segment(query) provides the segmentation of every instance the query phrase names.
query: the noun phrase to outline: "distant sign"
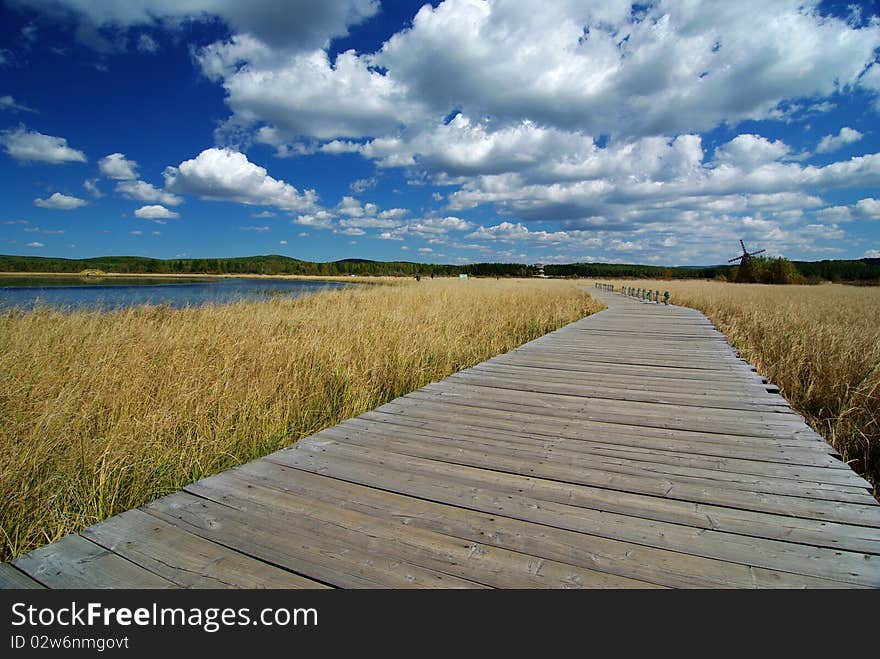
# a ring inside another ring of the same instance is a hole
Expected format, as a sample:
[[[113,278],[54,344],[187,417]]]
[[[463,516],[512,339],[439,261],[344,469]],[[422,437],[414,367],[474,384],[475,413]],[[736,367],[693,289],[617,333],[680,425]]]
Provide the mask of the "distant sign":
[[[466,274],[460,274],[459,277],[460,280],[466,280],[468,279],[468,275]]]

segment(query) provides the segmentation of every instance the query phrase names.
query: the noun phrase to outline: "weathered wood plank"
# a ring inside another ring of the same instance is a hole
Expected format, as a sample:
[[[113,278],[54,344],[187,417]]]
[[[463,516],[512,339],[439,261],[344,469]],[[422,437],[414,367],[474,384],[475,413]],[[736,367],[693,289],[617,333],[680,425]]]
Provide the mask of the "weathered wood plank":
[[[370,543],[370,536],[337,526],[318,524],[306,517],[298,518],[255,509],[247,512],[181,491],[143,507],[144,511],[190,532],[259,559],[338,587],[359,588],[481,588],[480,583],[460,578],[441,571],[425,568],[388,555],[381,550],[380,543]]]
[[[0,563],[0,590],[11,589],[43,589],[46,587],[9,563]]]
[[[59,540],[20,557],[13,562],[15,567],[52,589],[89,588],[140,588],[144,589],[175,588],[176,584],[153,573],[78,535],[69,535]]]
[[[306,451],[301,447],[272,454],[268,459],[278,463],[418,497],[571,530],[666,549],[770,569],[776,569],[863,586],[880,587],[880,560],[875,556],[766,540],[640,519],[539,500],[524,495],[514,496],[486,487],[465,489],[428,475],[392,469],[381,464],[381,459],[371,462],[344,457],[337,452],[329,456],[316,442],[311,442]]]
[[[199,537],[139,510],[130,510],[108,520],[85,529],[82,536],[184,588],[254,588],[275,589],[326,588],[324,584],[255,559]]]
[[[732,488],[873,505],[875,500],[866,491],[861,481],[851,480],[847,471],[820,467],[798,466],[748,459],[703,455],[678,446],[648,447],[593,442],[588,439],[501,430],[484,426],[476,427],[459,420],[453,431],[446,422],[373,412],[345,421],[340,428],[369,430],[379,423],[422,438],[426,442],[449,439],[468,442],[471,446],[489,441],[513,447],[520,445],[532,450],[542,450],[564,456],[569,452],[580,457],[609,458],[611,463],[622,466],[631,464],[650,463],[646,469],[724,481]]]
[[[641,588],[656,587],[651,584],[557,561],[545,559],[405,524],[399,520],[370,514],[339,506],[336,502],[326,503],[305,492],[293,496],[281,491],[239,481],[222,474],[188,486],[187,490],[254,516],[264,514],[277,516],[294,524],[312,523],[320,527],[353,531],[349,537],[365,550],[382,552],[408,562],[501,588],[569,588],[576,587]]]
[[[306,493],[343,507],[350,507],[433,530],[518,551],[672,587],[701,588],[754,588],[763,587],[786,588],[840,588],[840,582],[811,578],[786,572],[767,570],[604,538],[407,496],[277,464],[267,460],[259,460],[226,472],[229,476],[294,493]]]
[[[422,446],[416,442],[408,444],[404,441],[385,441],[372,444],[335,428],[320,435],[331,440],[321,444],[323,451],[365,461],[378,461],[382,464],[427,474],[433,473],[468,487],[486,485],[514,494],[527,491],[535,498],[649,519],[817,546],[846,549],[851,551],[880,554],[880,528],[818,520],[790,515],[788,511],[767,513],[704,503],[698,503],[629,492],[616,488],[600,488],[495,470],[420,456],[421,450],[410,451],[411,446]],[[362,450],[366,447],[373,447],[376,451]]]

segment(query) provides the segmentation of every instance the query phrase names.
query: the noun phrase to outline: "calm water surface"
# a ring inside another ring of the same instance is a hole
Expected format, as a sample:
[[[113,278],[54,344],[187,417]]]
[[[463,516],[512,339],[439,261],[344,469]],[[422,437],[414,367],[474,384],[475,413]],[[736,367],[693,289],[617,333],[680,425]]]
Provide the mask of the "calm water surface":
[[[146,304],[167,304],[176,308],[214,303],[220,304],[243,300],[264,300],[276,296],[296,296],[350,285],[344,283],[334,282],[275,279],[224,278],[219,279],[149,278],[90,278],[74,276],[0,277],[0,308],[18,307],[28,309],[41,305],[70,309],[98,309],[107,310]]]

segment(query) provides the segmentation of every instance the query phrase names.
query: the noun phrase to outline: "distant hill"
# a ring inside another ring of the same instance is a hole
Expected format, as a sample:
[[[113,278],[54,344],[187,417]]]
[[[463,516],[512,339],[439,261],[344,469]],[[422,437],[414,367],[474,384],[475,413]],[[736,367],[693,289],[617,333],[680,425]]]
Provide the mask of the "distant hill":
[[[464,265],[426,264],[404,261],[387,262],[353,258],[329,262],[311,262],[280,255],[265,255],[230,258],[188,259],[156,259],[133,256],[108,256],[83,259],[71,259],[29,256],[0,255],[0,272],[30,272],[75,273],[90,269],[116,273],[151,274],[238,274],[345,276],[350,275],[376,276],[380,275],[403,276],[454,276],[458,274],[481,276],[535,276],[539,271],[532,265],[512,263],[481,263]],[[729,275],[730,265],[671,267],[635,264],[573,263],[569,264],[549,264],[544,266],[545,275],[553,277],[608,277],[709,279]],[[864,258],[853,260],[793,261],[794,266],[807,280],[856,281],[880,280],[880,258]]]

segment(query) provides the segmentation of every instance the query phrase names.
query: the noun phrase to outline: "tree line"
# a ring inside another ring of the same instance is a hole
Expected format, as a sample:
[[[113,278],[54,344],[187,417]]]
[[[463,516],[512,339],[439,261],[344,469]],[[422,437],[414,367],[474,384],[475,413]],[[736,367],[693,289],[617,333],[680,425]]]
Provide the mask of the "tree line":
[[[312,262],[276,255],[228,258],[182,259],[156,259],[143,257],[115,256],[74,259],[5,255],[0,255],[0,272],[78,273],[89,270],[126,274],[238,274],[336,276],[356,275],[361,276],[455,276],[462,274],[479,276],[527,277],[537,274],[537,269],[532,265],[505,263],[481,263],[462,265],[428,264],[400,261],[389,262],[354,259],[326,262]]]
[[[231,258],[192,258],[158,259],[130,256],[112,256],[78,259],[6,255],[0,255],[0,272],[22,272],[77,273],[90,270],[127,274],[240,274],[338,276],[456,276],[460,274],[490,277],[527,277],[540,275],[538,266],[518,263],[480,263],[463,265],[429,264],[401,261],[376,261],[361,259],[349,259],[327,262],[312,262],[279,255],[254,256]],[[760,283],[810,283],[822,281],[880,282],[880,258],[866,258],[854,260],[792,261],[780,258],[755,257],[751,261],[750,280]],[[634,264],[573,263],[545,265],[542,270],[547,277],[622,277],[652,279],[712,279],[736,281],[739,266],[673,267]]]

